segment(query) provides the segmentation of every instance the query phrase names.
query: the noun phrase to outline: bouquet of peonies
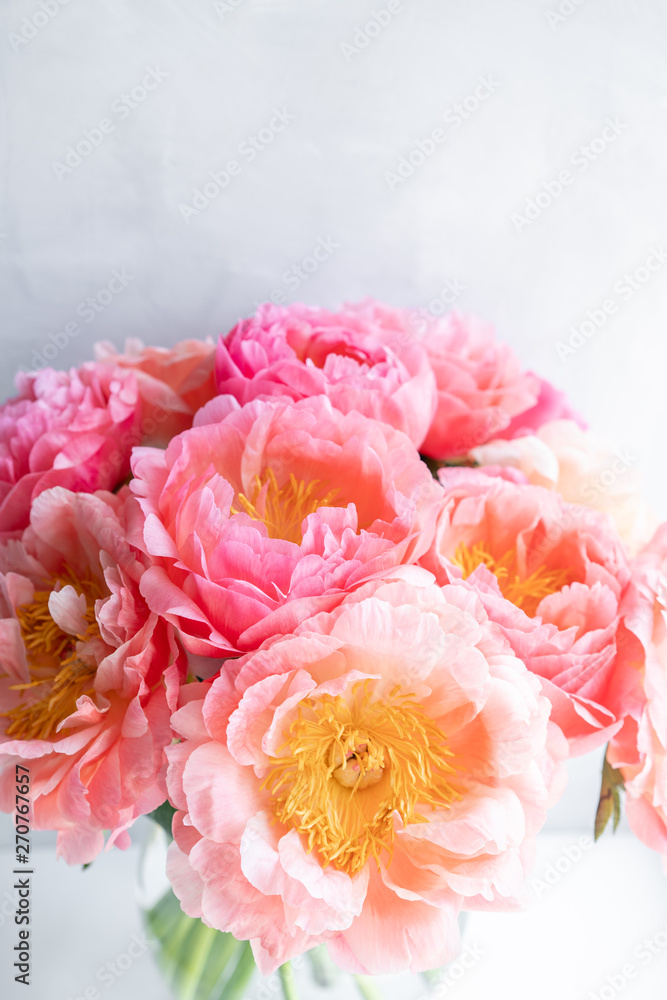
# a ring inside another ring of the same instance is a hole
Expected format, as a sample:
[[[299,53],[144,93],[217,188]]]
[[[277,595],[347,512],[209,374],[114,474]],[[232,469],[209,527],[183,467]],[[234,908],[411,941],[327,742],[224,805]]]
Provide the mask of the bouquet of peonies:
[[[87,864],[112,844],[125,849],[136,817],[152,812],[173,831],[166,872],[184,913],[249,944],[261,973],[270,972],[322,943],[338,966],[358,975],[433,969],[457,956],[460,910],[513,908],[524,902],[537,834],[565,784],[565,760],[608,744],[595,832],[619,817],[622,788],[629,824],[646,844],[667,856],[667,525],[655,528],[637,493],[632,460],[593,436],[553,386],[522,367],[486,324],[454,313],[441,317],[367,301],[332,312],[302,305],[262,307],[214,344],[188,340],[171,349],[97,345],[97,360],[70,371],[45,370],[17,376],[18,395],[0,408],[0,808],[14,812],[18,767],[25,778],[32,827],[58,831],[58,853],[70,864]]]

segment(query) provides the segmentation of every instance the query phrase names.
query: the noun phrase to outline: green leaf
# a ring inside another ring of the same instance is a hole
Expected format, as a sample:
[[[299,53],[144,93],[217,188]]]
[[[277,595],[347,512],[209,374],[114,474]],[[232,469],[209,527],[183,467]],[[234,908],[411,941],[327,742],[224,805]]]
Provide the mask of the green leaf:
[[[613,832],[617,830],[621,816],[621,791],[624,787],[624,781],[620,770],[613,768],[605,756],[603,768],[600,796],[595,821],[595,842],[599,839],[605,830],[613,816]]]
[[[169,839],[172,840],[172,820],[176,810],[167,800],[147,815],[164,829]]]

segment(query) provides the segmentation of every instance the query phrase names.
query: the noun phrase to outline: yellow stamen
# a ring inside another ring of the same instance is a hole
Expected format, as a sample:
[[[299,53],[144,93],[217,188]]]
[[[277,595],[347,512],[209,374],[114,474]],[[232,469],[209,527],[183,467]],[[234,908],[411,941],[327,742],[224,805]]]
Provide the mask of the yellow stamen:
[[[390,859],[394,840],[394,812],[398,813],[404,824],[428,821],[418,810],[448,808],[460,795],[448,781],[454,770],[448,760],[453,756],[439,727],[428,718],[412,694],[402,694],[397,686],[382,700],[373,701],[370,681],[355,684],[350,698],[328,696],[304,701],[289,729],[289,736],[281,749],[288,749],[288,755],[271,758],[272,768],[262,784],[272,795],[276,818],[304,835],[308,852],[316,850],[324,866],[331,865],[352,875],[372,856],[379,866],[383,853]]]
[[[18,705],[2,715],[10,720],[5,731],[6,737],[23,740],[52,738],[61,722],[76,710],[76,700],[84,694],[93,694],[96,663],[80,646],[100,637],[100,633],[95,614],[95,601],[103,596],[98,583],[90,578],[79,579],[70,569],[65,569],[47,589],[36,591],[30,604],[19,607],[16,612],[29,661],[30,682],[12,685],[10,689],[20,691],[24,697]],[[50,593],[67,585],[71,585],[77,593],[86,597],[85,631],[75,636],[63,632],[50,615],[48,604]]]
[[[255,487],[251,499],[240,492],[238,498],[242,511],[254,519],[262,521],[266,525],[270,537],[283,539],[300,544],[303,538],[302,523],[307,516],[323,506],[330,506],[339,492],[335,488],[322,496],[323,484],[317,480],[307,483],[303,480],[298,480],[291,473],[287,483],[280,488],[272,468],[268,469],[262,478],[254,476]],[[232,508],[232,513],[237,514],[240,510]]]
[[[528,575],[522,574],[517,557],[516,549],[510,550],[497,560],[482,541],[470,547],[464,543],[460,543],[451,561],[462,569],[464,580],[482,563],[496,576],[501,591],[507,599],[530,615],[534,615],[541,600],[559,590],[570,582],[572,575],[567,568],[548,570],[543,564]]]

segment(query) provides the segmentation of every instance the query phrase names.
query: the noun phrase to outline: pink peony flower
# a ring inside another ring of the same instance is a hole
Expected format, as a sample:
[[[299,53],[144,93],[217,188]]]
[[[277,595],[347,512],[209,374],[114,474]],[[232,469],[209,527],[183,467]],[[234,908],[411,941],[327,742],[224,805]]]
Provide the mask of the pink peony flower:
[[[463,579],[479,593],[488,614],[501,628],[517,655],[541,678],[543,689],[553,706],[553,718],[569,740],[571,754],[583,753],[607,741],[620,727],[625,711],[620,693],[628,665],[625,657],[617,656],[619,643],[625,647],[627,637],[619,609],[630,579],[627,553],[609,517],[563,501],[556,492],[468,469],[446,469],[438,473],[445,489],[433,548],[420,560],[442,584]]]
[[[607,757],[611,764],[621,770],[626,788],[625,809],[632,830],[645,844],[663,854],[667,868],[667,524],[662,524],[650,542],[632,564],[633,578],[624,603],[624,614],[628,628],[641,644],[643,656],[633,655],[631,661],[634,677],[642,684],[641,711],[629,714],[621,731],[610,744]],[[626,702],[630,703],[630,696],[626,693]]]
[[[525,877],[532,862],[534,837],[563,786],[564,739],[548,719],[550,706],[533,678],[486,616],[478,596],[464,586],[435,587],[428,573],[417,583],[374,581],[347,597],[333,612],[320,614],[233,663],[211,683],[187,685],[172,724],[183,740],[167,749],[169,797],[176,807],[167,873],[186,913],[250,943],[263,974],[318,943],[325,941],[335,961],[349,971],[374,974],[438,968],[459,950],[457,916],[461,908],[511,909],[525,898]]]
[[[426,354],[410,331],[412,313],[368,300],[360,303],[345,305],[339,312],[333,312],[296,303],[286,307],[263,305],[252,318],[243,320],[219,342],[216,366],[219,393],[231,393],[241,403],[277,395],[298,399],[324,394],[342,412],[354,410],[388,423],[407,434],[416,446],[420,445],[428,429],[435,411],[435,383]]]
[[[478,319],[453,312],[440,318],[427,320],[422,330],[423,342],[436,378],[437,390],[437,409],[430,428],[420,450],[425,454],[439,460],[467,454],[471,449],[503,434],[510,425],[513,418],[536,406],[541,388],[540,380],[530,373],[524,372],[508,344],[496,342],[493,327]]]
[[[16,376],[19,395],[0,406],[0,539],[18,533],[28,525],[32,500],[44,490],[58,485],[76,492],[93,492],[99,489],[113,489],[129,475],[131,447],[150,438],[170,415],[172,406],[184,406],[166,384],[141,373],[136,374],[105,364],[88,363],[67,372],[50,369]]]
[[[142,510],[131,537],[155,560],[142,579],[141,590],[151,608],[179,628],[186,648],[194,655],[219,656],[256,647],[268,636],[290,630],[315,611],[333,607],[351,587],[418,558],[430,545],[438,500],[442,493],[406,435],[354,411],[344,416],[323,395],[294,403],[288,399],[257,400],[242,407],[231,396],[219,396],[198,413],[195,427],[174,439],[166,450],[134,449],[132,489]]]
[[[139,589],[146,562],[126,541],[122,499],[109,493],[75,494],[58,487],[41,493],[32,505],[31,524],[21,537],[0,545],[0,809],[9,813],[15,806],[15,762],[25,762],[30,769],[31,827],[58,830],[58,852],[69,864],[90,862],[104,847],[104,830],[111,830],[108,845],[128,846],[127,829],[138,816],[157,807],[165,798],[163,749],[172,739],[170,723],[185,665],[171,627],[148,610]]]
[[[528,373],[538,380],[538,396],[535,405],[515,416],[501,435],[506,438],[513,438],[538,431],[543,425],[557,421],[569,421],[582,430],[586,430],[587,426],[582,417],[571,407],[566,395],[548,382],[532,373]]]
[[[172,392],[168,402],[168,419],[159,420],[160,441],[166,444],[171,437],[192,426],[192,415],[216,394],[215,379],[215,345],[209,341],[189,340],[179,342],[172,348],[144,346],[141,340],[130,338],[126,340],[125,353],[119,353],[113,344],[107,341],[95,345],[96,361],[134,371],[139,374],[139,387],[147,405],[161,405],[160,395],[164,396],[164,389],[155,383],[166,385]]]
[[[499,473],[501,469],[515,468],[531,483],[557,490],[568,503],[580,504],[608,514],[613,518],[620,535],[633,555],[647,543],[658,524],[642,498],[637,468],[638,458],[633,452],[617,448],[573,421],[562,419],[543,424],[535,433],[508,440],[497,439],[473,450],[470,456],[489,473]]]

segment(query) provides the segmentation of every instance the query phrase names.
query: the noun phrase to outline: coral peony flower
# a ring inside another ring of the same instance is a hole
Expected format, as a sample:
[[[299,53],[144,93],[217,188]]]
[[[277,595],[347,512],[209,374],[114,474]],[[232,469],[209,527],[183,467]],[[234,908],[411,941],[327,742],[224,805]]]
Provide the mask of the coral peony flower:
[[[25,762],[30,770],[31,824],[34,828],[58,830],[58,852],[69,864],[90,862],[104,846],[104,830],[112,831],[108,842],[125,848],[130,841],[126,829],[138,816],[158,806],[165,799],[163,748],[171,742],[170,713],[174,708],[185,665],[171,627],[148,610],[139,590],[145,567],[143,555],[133,550],[126,540],[122,499],[111,494],[75,494],[58,487],[41,493],[32,505],[31,524],[20,539],[7,540],[0,549],[0,808],[7,813],[15,809],[15,762]]]
[[[555,491],[467,469],[446,469],[438,473],[445,489],[434,545],[421,561],[441,583],[464,579],[479,592],[489,616],[500,625],[517,655],[541,678],[544,692],[553,703],[553,718],[569,739],[571,753],[584,753],[609,739],[619,729],[624,711],[620,694],[626,662],[617,656],[620,631],[626,640],[619,607],[631,576],[626,551],[609,517],[583,507],[565,503]]]
[[[411,331],[412,313],[368,300],[360,303],[345,305],[339,312],[333,312],[296,303],[286,307],[263,304],[252,318],[243,320],[219,342],[216,369],[219,393],[232,393],[240,403],[276,395],[288,396],[295,400],[322,394],[327,395],[335,407],[344,412],[355,410],[405,431],[416,446],[421,445],[435,411],[435,382],[425,351],[416,341]]]
[[[254,648],[270,635],[291,630],[302,618],[339,602],[346,590],[402,564],[416,560],[430,545],[440,490],[404,433],[353,411],[344,416],[323,395],[295,403],[288,399],[257,400],[242,407],[230,396],[219,396],[198,413],[195,427],[174,439],[166,450],[134,449],[132,489],[142,510],[131,536],[156,562],[143,576],[141,589],[150,607],[180,629],[185,645],[192,654],[214,656]]]
[[[442,317],[426,321],[422,332],[424,345],[436,378],[437,390],[437,409],[428,433],[421,447],[422,453],[439,460],[467,454],[473,448],[503,434],[510,426],[513,417],[535,408],[535,415],[539,420],[537,404],[541,393],[546,401],[547,385],[532,374],[522,370],[518,361],[508,344],[496,342],[493,327],[478,319],[453,312]]]
[[[42,491],[60,485],[75,492],[93,492],[99,489],[113,489],[129,474],[131,449],[151,436],[171,412],[171,404],[183,406],[168,385],[141,373],[137,375],[109,365],[89,363],[67,372],[50,369],[16,376],[19,395],[0,406],[0,539],[19,532],[28,526],[31,501]]]
[[[160,432],[160,441],[166,444],[171,437],[191,426],[193,414],[216,394],[215,379],[215,345],[209,341],[189,340],[179,342],[172,348],[144,346],[140,339],[127,338],[124,353],[119,353],[114,345],[107,341],[95,344],[95,353],[97,361],[139,373],[139,388],[147,405],[160,405],[165,391],[156,386],[156,382],[166,385],[174,395],[168,399],[168,418],[157,421]]]
[[[428,573],[417,583],[374,581],[349,596],[333,612],[322,613],[236,661],[214,681],[184,687],[184,701],[172,721],[183,742],[169,747],[168,789],[176,810],[167,874],[185,912],[251,943],[261,971],[266,975],[289,958],[323,941],[343,969],[372,974],[438,968],[459,950],[457,916],[461,908],[512,908],[522,901],[536,833],[563,784],[564,738],[548,720],[550,706],[539,685],[488,619],[476,594],[462,586],[435,587]]]
[[[633,656],[634,677],[641,679],[643,710],[628,715],[622,730],[611,742],[607,758],[614,767],[620,768],[626,787],[625,808],[631,828],[642,841],[663,855],[667,867],[667,524],[662,524],[650,542],[632,564],[633,578],[624,603],[624,615],[629,631],[640,641],[643,656]]]
[[[518,469],[530,483],[557,490],[566,502],[584,505],[611,515],[622,539],[633,554],[647,543],[656,527],[655,519],[642,499],[637,471],[637,456],[627,450],[617,448],[591,432],[583,429],[571,420],[554,420],[541,426],[535,433],[510,440],[495,440],[472,451],[471,457],[487,471],[498,471],[497,467]]]

